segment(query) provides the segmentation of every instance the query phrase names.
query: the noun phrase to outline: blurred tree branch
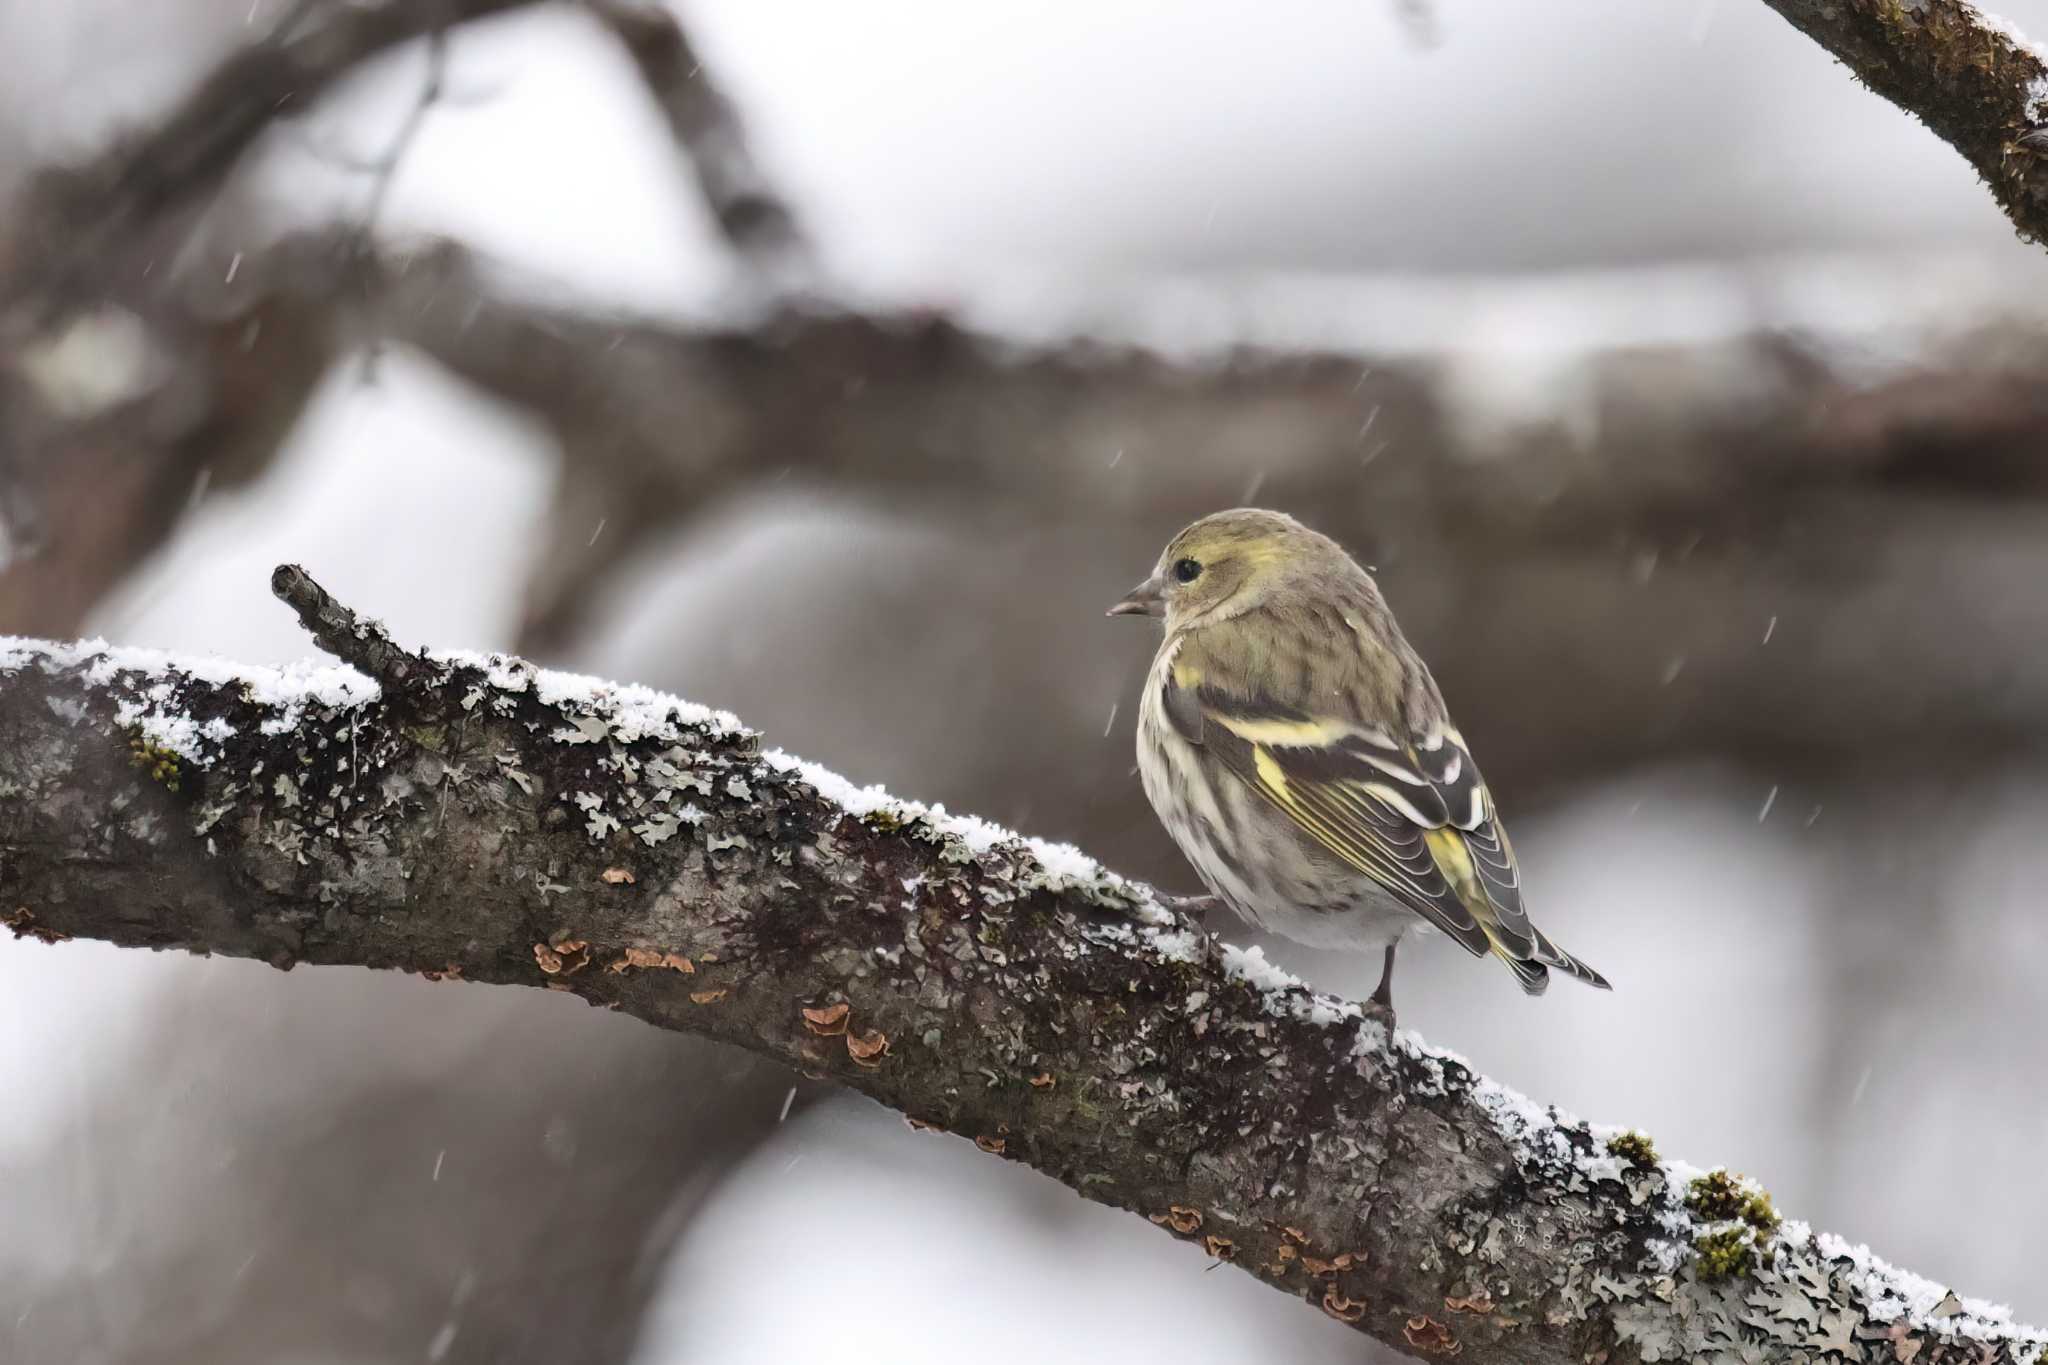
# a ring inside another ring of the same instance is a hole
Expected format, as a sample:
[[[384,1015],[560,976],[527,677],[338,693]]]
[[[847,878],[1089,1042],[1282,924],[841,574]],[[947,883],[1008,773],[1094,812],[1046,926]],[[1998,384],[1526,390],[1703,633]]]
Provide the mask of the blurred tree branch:
[[[1014,514],[1161,534],[1192,515],[1251,498],[1301,507],[1377,562],[1504,782],[1565,781],[1672,754],[1753,753],[1790,767],[1863,757],[1875,734],[1944,754],[2034,742],[2048,701],[2048,666],[2024,643],[2048,631],[2048,603],[2010,591],[1999,546],[2038,542],[2048,483],[2048,334],[2013,322],[1928,337],[1919,356],[1874,378],[1855,356],[1765,329],[1719,342],[1589,352],[1563,359],[1550,410],[1503,424],[1477,408],[1459,376],[1485,356],[1381,357],[1248,350],[1187,363],[1085,338],[1029,349],[933,315],[860,315],[794,303],[723,326],[669,326],[523,297],[457,243],[397,254],[349,226],[279,239],[222,190],[270,124],[392,46],[519,7],[514,0],[452,0],[445,4],[304,6],[266,41],[230,54],[165,117],[78,170],[50,169],[0,230],[0,498],[11,553],[0,573],[0,628],[61,637],[169,536],[198,492],[244,484],[267,471],[321,379],[352,349],[402,343],[551,430],[563,454],[556,500],[527,589],[524,648],[565,649],[606,583],[655,538],[782,476],[950,520],[999,500]],[[603,0],[589,12],[625,45],[740,260],[770,283],[806,251],[792,212],[752,159],[734,111],[667,12]],[[1545,657],[1542,693],[1503,657]]]
[[[1786,1225],[1749,1186],[1688,1178],[1649,1151],[1541,1110],[1471,1071],[1203,936],[1136,888],[1078,857],[898,804],[835,805],[829,776],[760,754],[756,736],[668,697],[535,672],[521,661],[408,655],[297,571],[280,569],[275,585],[324,643],[377,680],[298,679],[87,648],[14,642],[0,660],[0,886],[11,928],[55,942],[72,935],[293,963],[355,964],[554,989],[837,1079],[914,1119],[1046,1172],[1093,1200],[1132,1211],[1402,1352],[1486,1362],[1862,1360],[1873,1350],[1923,1365],[2015,1365],[2033,1359],[2041,1337],[1951,1303],[1907,1303],[1917,1289],[1837,1241]]]
[[[1770,7],[1840,60],[1870,88],[1914,116],[1957,150],[1976,170],[2023,238],[2048,245],[2048,66],[2039,50],[1965,0],[1767,0]]]
[[[1023,352],[940,317],[793,311],[720,330],[666,325],[522,299],[460,245],[445,242],[378,267],[379,327],[484,392],[545,422],[563,452],[560,483],[528,589],[527,647],[565,650],[609,575],[652,539],[778,477],[947,519],[978,505],[1051,522],[1083,517],[1157,532],[1248,497],[1299,508],[1377,561],[1411,630],[1428,646],[1499,777],[1564,782],[1674,753],[1765,753],[1779,772],[1857,759],[1875,732],[1946,754],[2029,743],[2048,704],[2048,665],[2016,644],[2048,630],[2048,603],[2006,590],[1993,545],[2038,539],[2047,514],[2048,334],[1993,323],[1930,343],[1918,363],[1872,381],[1855,357],[1769,333],[1714,344],[1590,353],[1563,378],[1577,425],[1545,413],[1523,428],[1477,427],[1440,372],[1457,359],[1364,363],[1350,355],[1245,351],[1218,365],[1176,364],[1141,350],[1088,342]],[[308,308],[333,275],[316,240],[282,249],[275,278]],[[1511,653],[1547,660],[1541,681],[1498,668]],[[1891,662],[1906,638],[1926,646],[1908,669]],[[1995,612],[1957,611],[1957,602],[1996,602]]]
[[[48,168],[35,182],[0,236],[0,316],[17,329],[27,317],[44,321],[60,310],[89,307],[149,267],[148,245],[175,246],[174,236],[191,229],[190,213],[204,208],[251,147],[279,120],[307,109],[325,92],[372,57],[453,24],[514,10],[534,0],[423,0],[419,3],[297,5],[267,38],[232,51],[155,125],[120,140],[86,166]]]
[[[86,611],[169,536],[195,491],[242,485],[266,471],[320,380],[349,345],[376,345],[373,228],[403,153],[440,92],[450,30],[532,4],[534,0],[396,0],[375,4],[297,4],[264,39],[232,50],[156,123],[118,139],[86,165],[46,167],[0,221],[0,518],[11,559],[0,570],[0,626],[40,634],[72,634]],[[298,271],[288,292],[258,282],[267,233],[226,191],[234,175],[277,122],[308,110],[343,78],[406,41],[431,41],[428,79],[387,154],[374,164],[369,203],[360,226],[274,249]],[[809,258],[793,215],[754,163],[739,119],[671,16],[656,7],[592,0],[586,8],[625,47],[674,132],[708,208],[741,259],[763,271],[798,276]],[[317,259],[317,280],[302,274]]]
[[[791,207],[756,163],[740,115],[702,64],[682,27],[664,6],[639,0],[585,0],[594,15],[617,35],[641,74],[643,84],[663,114],[710,213],[741,259],[758,268],[783,272],[800,272],[810,266],[809,248]]]
[[[312,309],[283,307],[275,294],[259,297],[240,276],[244,256],[259,235],[225,194],[234,174],[278,121],[300,113],[364,63],[409,41],[521,7],[532,0],[424,0],[420,3],[296,4],[263,39],[231,50],[154,124],[121,137],[85,165],[47,167],[31,180],[0,226],[0,515],[11,556],[0,576],[0,616],[18,630],[63,632],[169,535],[196,490],[246,483],[266,470],[338,351],[332,299]],[[336,254],[331,291],[343,293],[354,277],[352,255]]]
[[[1917,363],[1873,380],[1855,357],[1768,333],[1712,345],[1596,352],[1574,362],[1557,408],[1522,427],[1478,429],[1442,374],[1457,358],[1363,364],[1356,356],[1246,352],[1216,366],[1175,364],[1139,350],[1086,344],[1024,352],[936,317],[793,311],[723,329],[673,326],[521,298],[457,243],[374,257],[347,231],[287,238],[241,259],[234,283],[197,271],[189,314],[164,309],[152,334],[166,376],[120,402],[68,415],[21,370],[12,445],[41,512],[43,550],[0,569],[0,626],[42,636],[74,633],[87,608],[170,531],[201,472],[221,489],[262,470],[335,356],[367,343],[410,345],[480,391],[544,422],[563,455],[556,497],[527,586],[526,646],[564,650],[612,573],[656,537],[780,477],[944,518],[992,503],[1049,522],[1085,517],[1150,533],[1247,497],[1300,508],[1374,560],[1489,753],[1496,780],[1564,782],[1669,754],[1759,753],[1781,771],[1865,757],[1873,734],[1943,754],[2032,743],[2048,701],[2048,666],[2023,643],[2048,631],[2048,601],[2010,590],[2002,545],[2037,544],[2047,512],[2048,334],[1991,323],[1928,343]],[[1549,660],[1539,681],[1497,668],[1503,652]],[[1901,640],[1920,642],[1910,668],[1895,661]]]

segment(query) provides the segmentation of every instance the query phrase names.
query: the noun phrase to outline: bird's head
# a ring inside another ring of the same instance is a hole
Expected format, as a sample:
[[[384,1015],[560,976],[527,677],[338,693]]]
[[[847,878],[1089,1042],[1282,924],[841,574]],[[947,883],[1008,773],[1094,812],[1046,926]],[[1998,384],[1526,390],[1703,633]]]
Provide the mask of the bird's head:
[[[1354,575],[1360,572],[1339,545],[1284,514],[1252,507],[1214,513],[1189,525],[1168,543],[1150,577],[1110,608],[1107,614],[1163,617],[1169,633],[1184,626],[1227,619],[1255,608],[1290,586],[1333,573]]]

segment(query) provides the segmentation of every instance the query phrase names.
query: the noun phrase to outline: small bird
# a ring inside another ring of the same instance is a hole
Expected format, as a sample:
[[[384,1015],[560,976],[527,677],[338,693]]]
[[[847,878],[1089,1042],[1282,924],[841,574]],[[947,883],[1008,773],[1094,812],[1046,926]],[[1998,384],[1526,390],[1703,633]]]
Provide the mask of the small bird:
[[[1200,519],[1171,539],[1150,576],[1107,613],[1164,617],[1165,637],[1146,679],[1137,729],[1138,766],[1149,802],[1213,896],[1252,924],[1309,945],[1356,950],[1384,947],[1384,971],[1370,1004],[1391,1021],[1391,976],[1399,937],[1420,920],[1435,925],[1473,954],[1499,956],[1530,995],[1545,991],[1551,968],[1606,990],[1606,979],[1556,946],[1532,925],[1523,907],[1518,867],[1489,792],[1424,663],[1403,636],[1375,582],[1336,542],[1275,511],[1236,508]]]

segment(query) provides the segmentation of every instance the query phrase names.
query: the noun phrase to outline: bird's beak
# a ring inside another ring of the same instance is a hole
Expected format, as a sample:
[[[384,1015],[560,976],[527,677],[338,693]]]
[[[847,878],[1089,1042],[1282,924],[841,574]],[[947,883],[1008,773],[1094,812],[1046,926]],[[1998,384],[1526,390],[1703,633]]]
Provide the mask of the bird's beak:
[[[1106,611],[1106,616],[1135,615],[1158,617],[1165,615],[1164,585],[1156,574],[1139,585]]]

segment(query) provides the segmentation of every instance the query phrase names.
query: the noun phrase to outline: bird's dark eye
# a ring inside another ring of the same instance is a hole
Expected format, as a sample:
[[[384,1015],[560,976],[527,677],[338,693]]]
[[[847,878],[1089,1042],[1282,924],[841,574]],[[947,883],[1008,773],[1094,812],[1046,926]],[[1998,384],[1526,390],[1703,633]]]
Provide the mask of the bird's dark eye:
[[[1173,574],[1180,583],[1189,583],[1195,580],[1202,571],[1202,565],[1192,558],[1183,558],[1176,561],[1173,567]]]

